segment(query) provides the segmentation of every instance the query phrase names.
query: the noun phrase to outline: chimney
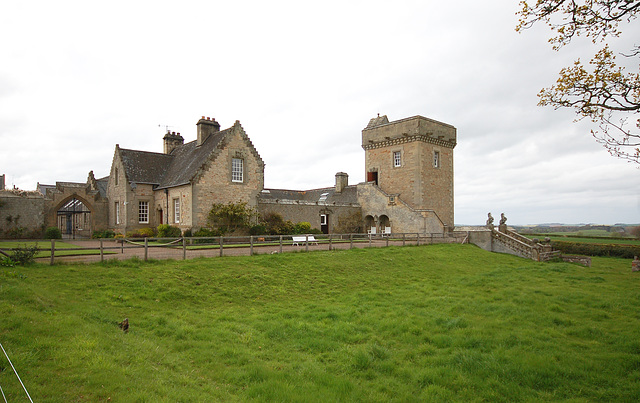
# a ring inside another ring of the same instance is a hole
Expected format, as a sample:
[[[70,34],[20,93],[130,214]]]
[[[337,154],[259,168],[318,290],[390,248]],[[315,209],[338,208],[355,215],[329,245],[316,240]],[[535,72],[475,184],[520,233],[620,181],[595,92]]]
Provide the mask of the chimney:
[[[4,190],[5,188],[5,175],[3,174],[4,175],[0,175],[0,190]]]
[[[167,131],[163,139],[164,141],[164,153],[169,154],[175,149],[180,146],[184,144],[184,139],[179,133]]]
[[[207,139],[210,135],[216,132],[220,132],[220,126],[218,122],[214,119],[209,117],[205,118],[204,116],[198,121],[197,126],[197,146],[201,146]]]
[[[336,193],[341,193],[343,189],[347,186],[348,186],[348,174],[343,172],[337,172],[335,176],[336,179],[335,190]]]

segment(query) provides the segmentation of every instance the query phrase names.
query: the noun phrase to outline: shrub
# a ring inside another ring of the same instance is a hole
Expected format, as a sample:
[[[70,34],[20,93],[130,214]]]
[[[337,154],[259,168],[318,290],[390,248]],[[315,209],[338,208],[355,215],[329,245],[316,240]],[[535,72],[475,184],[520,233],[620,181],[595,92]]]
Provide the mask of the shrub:
[[[299,222],[295,224],[295,234],[304,234],[308,233],[311,229],[311,224],[308,222]]]
[[[126,233],[126,238],[151,238],[155,236],[155,232],[154,229],[150,228],[142,228],[134,231],[130,231]]]
[[[14,262],[19,265],[26,265],[30,264],[34,262],[35,256],[38,251],[38,246],[37,244],[31,247],[26,246],[14,248],[13,247],[12,252],[10,255],[10,259]]]
[[[15,227],[5,231],[5,237],[12,239],[18,239],[23,238],[23,235],[26,229],[27,228],[21,227]]]
[[[8,257],[1,255],[0,256],[0,267],[13,267],[15,266],[15,262]]]
[[[552,241],[552,248],[559,250],[564,254],[571,254],[593,256],[600,256],[615,257],[631,259],[635,256],[640,255],[640,246],[634,245],[612,244],[600,244],[582,243],[562,241]]]
[[[268,233],[266,226],[263,224],[258,224],[251,226],[249,231],[251,236],[252,235],[267,235]]]
[[[106,230],[98,231],[94,231],[92,235],[92,238],[97,239],[110,238],[114,238],[116,234],[115,233],[114,231],[107,229]]]
[[[190,228],[188,229],[184,232],[184,237],[192,237],[192,229]]]
[[[248,232],[250,224],[255,218],[257,214],[256,210],[248,206],[247,202],[237,202],[239,203],[217,204],[219,203],[213,204],[212,208],[209,212],[208,217],[208,223],[211,228],[221,231],[222,234],[231,233]]]
[[[180,228],[166,224],[162,224],[157,227],[157,236],[160,238],[166,238],[181,237],[182,235]]]
[[[61,239],[62,235],[61,230],[57,227],[49,227],[45,229],[44,239]]]

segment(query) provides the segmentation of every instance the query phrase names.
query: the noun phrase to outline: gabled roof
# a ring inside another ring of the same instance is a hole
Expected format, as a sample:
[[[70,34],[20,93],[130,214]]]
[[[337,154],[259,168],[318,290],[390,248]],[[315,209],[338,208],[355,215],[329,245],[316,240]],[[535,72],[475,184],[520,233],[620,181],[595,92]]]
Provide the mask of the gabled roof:
[[[229,128],[224,130],[214,133],[207,138],[202,145],[198,146],[196,140],[192,141],[174,149],[170,155],[173,159],[159,186],[161,188],[177,186],[188,183],[195,177],[199,170],[208,160],[211,155],[216,149],[223,139],[233,128]]]
[[[233,127],[212,134],[206,138],[202,144],[198,146],[196,140],[177,147],[169,154],[158,153],[125,149],[119,149],[127,180],[131,183],[152,184],[157,189],[173,187],[190,183],[197,175],[205,164],[221,145],[226,135],[232,132],[234,128],[242,129],[238,121]],[[249,141],[250,147],[254,146]]]

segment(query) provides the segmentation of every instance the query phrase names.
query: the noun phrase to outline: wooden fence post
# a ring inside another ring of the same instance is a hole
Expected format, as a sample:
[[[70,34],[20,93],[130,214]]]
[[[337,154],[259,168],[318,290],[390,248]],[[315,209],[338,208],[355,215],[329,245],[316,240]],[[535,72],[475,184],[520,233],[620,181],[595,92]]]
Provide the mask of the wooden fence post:
[[[332,236],[333,235],[329,234],[329,251],[333,250],[332,249]]]
[[[182,239],[183,256],[183,260],[186,260],[186,239],[184,236]]]
[[[279,237],[279,253],[283,254],[283,237],[281,234]]]
[[[54,263],[55,244],[55,239],[51,239],[51,252],[50,261],[50,265],[53,265]]]
[[[353,234],[349,234],[350,240],[350,249],[353,249]]]
[[[305,235],[305,252],[308,252],[309,248],[308,243],[308,235]]]
[[[223,238],[224,237],[220,236],[219,241],[219,256],[222,257],[223,255]]]
[[[148,259],[148,239],[149,238],[145,237],[144,242],[144,261],[147,261]]]
[[[253,237],[251,234],[250,239],[250,256],[253,256]]]
[[[420,244],[420,235],[419,233],[415,234],[417,235],[417,244],[415,245],[419,246]]]
[[[104,260],[103,245],[103,241],[104,240],[100,239],[100,259],[102,263]]]

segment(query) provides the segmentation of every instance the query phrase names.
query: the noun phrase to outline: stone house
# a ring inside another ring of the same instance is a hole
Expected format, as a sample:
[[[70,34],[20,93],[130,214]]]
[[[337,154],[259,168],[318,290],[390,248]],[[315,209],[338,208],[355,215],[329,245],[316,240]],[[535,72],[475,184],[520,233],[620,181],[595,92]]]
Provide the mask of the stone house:
[[[197,139],[185,144],[181,133],[167,132],[163,139],[163,153],[125,149],[116,144],[109,177],[95,179],[91,171],[86,183],[59,182],[54,185],[40,185],[37,194],[29,195],[28,204],[7,191],[0,193],[0,216],[16,216],[22,212],[34,218],[33,229],[57,225],[66,234],[88,236],[95,231],[109,229],[122,234],[144,228],[155,228],[160,224],[174,225],[184,231],[188,229],[196,230],[206,225],[208,213],[214,203],[245,202],[262,214],[277,213],[294,222],[305,221],[327,233],[334,233],[343,219],[361,217],[362,228],[371,233],[393,232],[438,233],[452,230],[454,225],[453,181],[453,151],[457,140],[456,127],[420,116],[390,122],[385,115],[371,119],[362,132],[362,146],[365,152],[365,182],[349,186],[347,173],[336,173],[334,186],[309,190],[264,189],[264,162],[238,121],[231,127],[223,130],[215,119],[202,117],[197,123]],[[7,231],[1,226],[6,220],[0,220],[0,230]]]
[[[178,133],[167,133],[164,137],[164,153],[157,153],[125,149],[116,146],[108,182],[107,195],[109,202],[109,227],[120,234],[148,227],[154,228],[161,224],[170,224],[183,229],[197,229],[206,225],[208,213],[213,203],[246,202],[251,206],[256,207],[257,196],[264,187],[264,163],[242,127],[238,121],[230,128],[223,130],[215,119],[201,117],[197,124],[197,139],[185,144],[182,136]]]

